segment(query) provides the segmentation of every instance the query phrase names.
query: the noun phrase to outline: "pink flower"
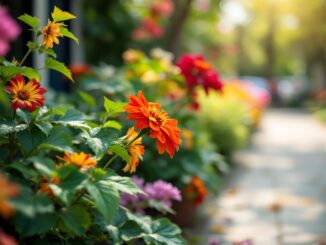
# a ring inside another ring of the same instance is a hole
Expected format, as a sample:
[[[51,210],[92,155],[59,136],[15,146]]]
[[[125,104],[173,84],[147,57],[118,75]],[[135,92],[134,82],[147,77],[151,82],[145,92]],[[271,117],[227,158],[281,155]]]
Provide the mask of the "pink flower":
[[[151,18],[145,18],[142,23],[142,26],[149,36],[154,37],[152,38],[157,38],[162,36],[163,34],[163,29]]]
[[[152,15],[155,16],[161,17],[162,16],[167,17],[171,16],[172,13],[174,9],[174,5],[172,1],[170,0],[161,0],[156,2],[155,2],[150,6],[150,10]]]

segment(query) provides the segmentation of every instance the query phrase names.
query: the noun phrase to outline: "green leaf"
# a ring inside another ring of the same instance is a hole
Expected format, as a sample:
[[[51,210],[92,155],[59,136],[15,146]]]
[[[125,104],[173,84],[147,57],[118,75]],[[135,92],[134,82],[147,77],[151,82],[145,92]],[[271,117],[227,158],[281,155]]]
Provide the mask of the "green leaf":
[[[29,15],[25,13],[25,14],[18,17],[19,21],[20,20],[31,27],[32,27],[33,31],[34,30],[38,27],[40,23],[40,19],[36,17],[32,16]]]
[[[58,61],[53,59],[54,58],[47,57],[45,61],[45,66],[46,68],[54,70],[61,73],[71,80],[72,81],[74,81],[71,74],[70,70],[62,63]]]
[[[113,128],[119,130],[121,130],[122,126],[119,122],[114,120],[111,120],[107,122],[103,125],[103,128],[109,127],[107,128]]]
[[[53,127],[51,123],[46,121],[41,121],[34,124],[47,136],[49,136],[50,133]]]
[[[55,6],[53,11],[51,15],[53,20],[53,21],[58,22],[59,22],[72,19],[76,18],[77,17],[72,14],[66,11],[63,11],[59,8]]]
[[[132,179],[128,177],[124,177],[117,175],[108,175],[103,178],[103,180],[104,180],[118,190],[122,192],[129,193],[127,194],[135,195],[139,193],[143,193],[143,191],[136,185]]]
[[[179,227],[171,222],[166,218],[162,218],[155,220],[151,223],[151,227],[152,231],[151,233],[146,234],[143,236],[146,243],[151,245],[155,244],[174,245],[182,245],[186,244],[184,240],[181,235],[181,231]]]
[[[32,127],[34,128],[28,130],[22,131],[17,133],[17,137],[25,156],[32,153],[45,139],[45,136],[42,131],[35,127]]]
[[[0,125],[0,136],[3,136],[11,133],[18,132],[22,131],[28,128],[28,125],[26,124],[21,124],[15,125],[14,122],[6,122],[1,124]]]
[[[25,76],[30,79],[35,79],[36,81],[40,81],[41,78],[39,73],[35,70],[29,67],[19,67],[12,65],[8,66],[0,66],[0,77],[1,77],[6,81],[10,79],[18,74]]]
[[[19,116],[24,122],[29,123],[32,119],[32,118],[30,114],[18,108],[16,111],[17,116]]]
[[[27,179],[31,179],[37,177],[37,173],[29,166],[20,162],[14,162],[7,166],[7,168],[9,168],[14,169],[18,171]]]
[[[64,36],[69,38],[73,40],[78,44],[79,44],[79,42],[78,38],[65,27],[60,27],[60,33]]]
[[[71,152],[72,150],[72,139],[70,135],[64,127],[56,127],[52,129],[50,135],[40,146],[42,148],[46,148],[58,151],[66,151]]]
[[[58,178],[60,179],[60,183],[58,185],[52,184],[49,185],[55,195],[56,196],[63,202],[67,205],[70,205],[73,199],[75,194],[84,187],[87,181],[88,177],[83,173],[79,171],[76,167],[67,165],[62,167],[58,170]]]
[[[40,52],[38,53],[45,54],[52,56],[54,58],[58,57],[57,56],[55,52],[54,53],[53,49],[43,47],[44,46],[39,47],[38,51]]]
[[[53,227],[55,226],[57,220],[56,217],[55,213],[49,213],[45,214],[41,214],[37,215],[38,216],[34,218],[30,218],[22,215],[16,215],[13,220],[13,222],[15,226],[21,235],[23,237],[27,237],[39,234],[43,234],[47,232]]]
[[[120,144],[114,144],[110,146],[109,150],[110,150],[116,154],[120,157],[125,161],[126,161],[128,164],[130,160],[130,156],[128,152],[125,148],[124,145]]]
[[[60,214],[60,218],[66,228],[70,231],[77,235],[81,236],[85,235],[85,233],[91,224],[91,219],[90,215],[84,207],[79,205],[76,205],[69,207],[61,212]]]
[[[39,156],[34,156],[28,159],[33,163],[33,164],[36,170],[43,176],[45,176],[49,178],[53,177],[54,173],[56,172],[56,168],[55,164],[51,159]]]
[[[84,116],[80,111],[72,109],[68,109],[64,115],[54,122],[54,123],[66,126],[77,128],[90,129],[90,128],[85,122]]]
[[[37,42],[34,42],[28,41],[27,46],[30,50],[34,50],[34,49],[38,48],[38,46]]]
[[[95,183],[89,182],[86,187],[87,190],[89,194],[93,199],[97,208],[107,221],[110,221],[116,213],[118,209],[119,205],[119,194],[118,190],[114,188],[111,184],[104,180],[102,180]]]
[[[92,107],[96,106],[96,101],[94,97],[87,93],[83,91],[79,90],[78,93],[78,94],[88,106]]]
[[[97,132],[95,132],[95,134],[91,136],[90,134],[85,132],[86,133],[82,134],[82,138],[86,141],[86,143],[92,150],[96,155],[97,159],[98,159],[102,158],[105,153],[107,153],[108,150],[113,141],[115,140],[117,136],[116,131],[106,128],[104,128]]]
[[[106,111],[111,117],[115,116],[115,114],[122,112],[124,112],[124,107],[129,103],[121,102],[114,102],[110,100],[106,97],[104,97],[104,106]]]

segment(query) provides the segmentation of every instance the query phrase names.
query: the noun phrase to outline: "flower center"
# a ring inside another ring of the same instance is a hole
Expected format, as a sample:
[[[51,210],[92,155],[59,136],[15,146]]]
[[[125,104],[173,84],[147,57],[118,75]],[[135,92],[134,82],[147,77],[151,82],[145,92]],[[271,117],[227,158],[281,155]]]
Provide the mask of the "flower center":
[[[17,95],[20,100],[28,100],[29,96],[28,92],[24,90],[22,90],[18,92]]]

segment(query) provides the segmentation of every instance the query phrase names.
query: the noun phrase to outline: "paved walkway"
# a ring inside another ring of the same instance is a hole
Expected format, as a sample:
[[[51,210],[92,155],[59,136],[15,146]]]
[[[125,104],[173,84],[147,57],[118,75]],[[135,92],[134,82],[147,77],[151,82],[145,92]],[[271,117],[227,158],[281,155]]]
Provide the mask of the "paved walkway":
[[[284,109],[278,109],[267,112],[262,123],[260,130],[254,135],[251,146],[247,149],[237,154],[236,159],[239,165],[232,175],[226,189],[219,198],[208,203],[206,211],[210,217],[210,222],[204,230],[201,226],[205,238],[217,238],[228,244],[232,241],[251,239],[255,245],[302,245],[326,244],[326,126],[321,125],[309,115],[299,111]]]

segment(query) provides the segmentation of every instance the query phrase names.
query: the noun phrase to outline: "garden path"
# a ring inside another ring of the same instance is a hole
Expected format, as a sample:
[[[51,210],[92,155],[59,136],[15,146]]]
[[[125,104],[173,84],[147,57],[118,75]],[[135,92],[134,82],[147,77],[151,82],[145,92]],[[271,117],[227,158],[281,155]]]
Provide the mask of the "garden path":
[[[208,244],[207,239],[216,238],[225,242],[224,244],[231,244],[231,241],[238,241],[250,238],[254,245],[303,245],[326,244],[326,127],[320,124],[308,114],[300,111],[285,109],[273,109],[266,113],[260,128],[254,135],[250,146],[237,154],[235,158],[238,166],[231,175],[225,189],[217,199],[208,202],[205,209],[210,218],[206,226],[201,222],[199,229],[205,238],[203,244]]]

